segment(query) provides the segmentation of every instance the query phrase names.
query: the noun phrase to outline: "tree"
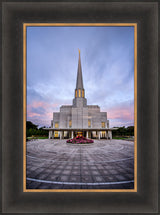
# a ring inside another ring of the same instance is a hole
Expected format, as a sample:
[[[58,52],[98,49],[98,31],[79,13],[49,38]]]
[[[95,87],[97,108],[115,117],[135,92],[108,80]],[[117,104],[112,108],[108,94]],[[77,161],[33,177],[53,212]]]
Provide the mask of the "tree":
[[[26,129],[31,129],[29,128],[35,129],[39,129],[37,127],[39,126],[34,124],[30,121],[27,121],[26,124]]]
[[[113,136],[134,136],[134,126],[130,126],[126,128],[123,126],[124,127],[119,127],[117,130],[113,130],[112,133]]]
[[[44,127],[45,129],[45,126],[41,127],[38,129],[38,125],[33,124],[31,121],[27,121],[26,124],[26,135],[27,137],[31,137],[33,135],[41,135],[39,136],[43,135],[48,136],[48,131],[43,129]]]

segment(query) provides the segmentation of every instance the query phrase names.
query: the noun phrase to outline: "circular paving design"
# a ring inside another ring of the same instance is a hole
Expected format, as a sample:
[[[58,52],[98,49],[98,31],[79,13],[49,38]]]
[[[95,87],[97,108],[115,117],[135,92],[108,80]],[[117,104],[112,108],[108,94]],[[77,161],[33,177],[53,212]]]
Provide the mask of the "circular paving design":
[[[27,142],[27,189],[134,189],[134,142],[130,141],[118,140],[94,140],[94,143],[90,144],[74,144],[66,143],[66,140],[47,139],[49,140],[36,140]]]

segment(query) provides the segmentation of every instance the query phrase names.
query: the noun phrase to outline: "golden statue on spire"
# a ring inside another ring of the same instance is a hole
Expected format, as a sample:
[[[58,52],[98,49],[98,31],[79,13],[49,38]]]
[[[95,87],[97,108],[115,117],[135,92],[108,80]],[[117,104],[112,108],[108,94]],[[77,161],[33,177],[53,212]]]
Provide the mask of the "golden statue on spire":
[[[78,49],[79,53],[80,56],[80,49]]]

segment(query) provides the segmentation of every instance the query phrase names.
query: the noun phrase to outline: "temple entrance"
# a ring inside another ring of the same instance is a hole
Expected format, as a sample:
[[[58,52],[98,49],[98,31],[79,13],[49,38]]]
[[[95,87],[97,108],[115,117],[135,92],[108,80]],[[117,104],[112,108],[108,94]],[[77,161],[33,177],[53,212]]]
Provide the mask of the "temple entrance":
[[[79,136],[83,136],[83,132],[77,132],[78,137]]]

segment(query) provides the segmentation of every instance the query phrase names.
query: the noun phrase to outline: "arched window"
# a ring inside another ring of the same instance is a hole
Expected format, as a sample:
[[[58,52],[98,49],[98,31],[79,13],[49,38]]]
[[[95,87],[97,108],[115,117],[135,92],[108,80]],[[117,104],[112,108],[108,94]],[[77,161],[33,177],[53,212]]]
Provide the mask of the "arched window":
[[[79,88],[79,97],[81,97],[81,90]]]

